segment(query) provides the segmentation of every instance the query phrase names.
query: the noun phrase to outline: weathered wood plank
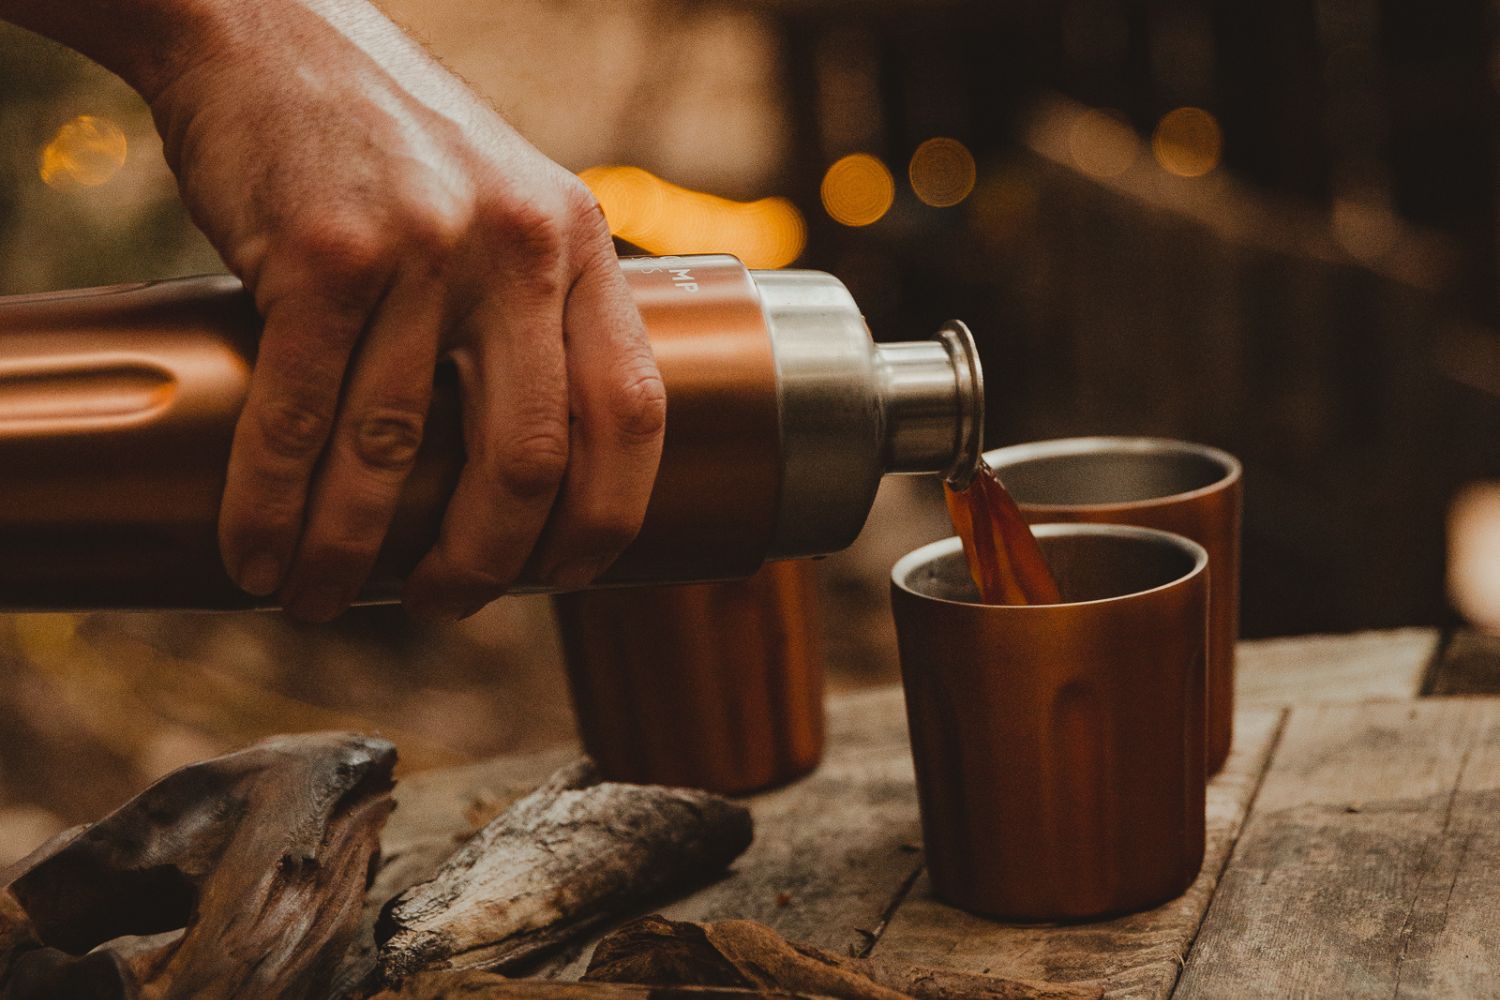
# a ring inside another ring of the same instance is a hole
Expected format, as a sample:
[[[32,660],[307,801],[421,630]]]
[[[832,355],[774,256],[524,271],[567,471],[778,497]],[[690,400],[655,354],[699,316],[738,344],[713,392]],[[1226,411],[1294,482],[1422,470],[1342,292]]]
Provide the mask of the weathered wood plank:
[[[1439,639],[1437,630],[1418,628],[1339,635],[1299,637],[1242,642],[1237,649],[1237,703],[1243,706],[1256,706],[1411,699],[1418,694]]]
[[[659,910],[670,919],[706,922],[744,918],[767,924],[785,937],[844,954],[864,950],[893,902],[902,894],[920,866],[920,829],[901,689],[886,687],[830,699],[828,752],[821,767],[805,780],[750,799],[756,839],[726,879]],[[542,972],[565,980],[582,975],[593,942]]]
[[[1279,709],[1251,708],[1238,712],[1234,748],[1223,772],[1210,783],[1208,799],[1208,842],[1204,867],[1196,883],[1181,897],[1153,910],[1113,920],[1064,926],[1002,924],[959,911],[933,900],[924,877],[896,911],[873,953],[878,958],[914,962],[962,971],[1059,982],[1104,980],[1111,998],[1162,998],[1169,994],[1237,836],[1271,752],[1282,717]]]
[[[1175,993],[1183,1000],[1226,997],[1493,997],[1500,987],[1500,883],[1494,876],[1500,868],[1500,701],[1489,699],[1425,699],[1413,702],[1294,708],[1274,760]]]
[[[1479,694],[1486,695],[1500,694],[1500,635],[1492,635],[1465,629],[1455,633],[1443,647],[1429,681],[1428,693],[1434,695]]]
[[[582,754],[576,744],[565,744],[535,753],[502,757],[456,767],[428,770],[401,777],[393,794],[397,806],[382,835],[382,847],[387,856],[429,847],[451,854],[462,840],[544,782],[553,772]]]

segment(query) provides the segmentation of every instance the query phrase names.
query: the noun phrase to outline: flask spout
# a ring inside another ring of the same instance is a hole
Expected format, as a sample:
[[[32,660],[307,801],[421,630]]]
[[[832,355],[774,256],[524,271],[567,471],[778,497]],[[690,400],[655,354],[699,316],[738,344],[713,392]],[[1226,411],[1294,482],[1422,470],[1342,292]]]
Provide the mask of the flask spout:
[[[940,473],[946,481],[960,488],[966,485],[979,463],[983,447],[984,405],[983,376],[973,336],[965,324],[955,320],[945,324],[931,340],[877,345],[875,363],[884,420],[884,466],[889,473]]]

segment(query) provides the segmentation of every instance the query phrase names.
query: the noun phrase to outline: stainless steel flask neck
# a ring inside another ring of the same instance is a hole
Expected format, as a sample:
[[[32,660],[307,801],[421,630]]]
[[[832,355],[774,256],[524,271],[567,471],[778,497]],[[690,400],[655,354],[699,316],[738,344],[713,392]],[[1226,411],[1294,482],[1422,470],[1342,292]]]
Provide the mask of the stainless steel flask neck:
[[[964,479],[977,464],[982,448],[984,394],[982,373],[972,336],[962,322],[950,322],[928,341],[876,344],[856,303],[841,281],[821,271],[751,271],[762,300],[775,355],[781,416],[783,468],[781,494],[769,558],[822,555],[847,547],[862,529],[884,473],[939,473],[950,479]]]

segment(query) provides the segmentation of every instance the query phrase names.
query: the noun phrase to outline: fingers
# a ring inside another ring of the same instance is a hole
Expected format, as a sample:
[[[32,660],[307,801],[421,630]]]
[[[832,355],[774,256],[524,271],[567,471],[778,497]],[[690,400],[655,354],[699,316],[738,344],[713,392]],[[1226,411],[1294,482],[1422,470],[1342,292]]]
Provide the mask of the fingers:
[[[569,294],[564,313],[571,416],[568,469],[552,517],[531,561],[539,580],[568,590],[584,586],[602,574],[637,535],[646,510],[661,453],[666,414],[665,391],[639,314],[613,252],[599,255],[582,273]]]
[[[227,571],[245,591],[262,597],[277,591],[290,565],[300,531],[311,477],[332,428],[348,358],[384,288],[378,280],[312,287],[313,293],[274,298],[266,309],[266,324],[244,409],[235,430],[219,524],[220,545]],[[333,288],[348,289],[335,295]]]
[[[416,264],[397,277],[352,358],[342,400],[306,505],[305,526],[282,595],[283,606],[297,619],[320,622],[337,617],[353,601],[369,573],[394,514],[401,490],[415,462],[429,405],[446,298],[442,284],[431,268]]]
[[[518,576],[548,516],[568,463],[568,389],[561,321],[563,306],[560,283],[534,273],[516,277],[488,297],[470,317],[464,347],[454,352],[463,397],[466,462],[442,522],[438,542],[409,577],[403,599],[409,610],[424,618],[455,619],[467,616],[505,592]]]

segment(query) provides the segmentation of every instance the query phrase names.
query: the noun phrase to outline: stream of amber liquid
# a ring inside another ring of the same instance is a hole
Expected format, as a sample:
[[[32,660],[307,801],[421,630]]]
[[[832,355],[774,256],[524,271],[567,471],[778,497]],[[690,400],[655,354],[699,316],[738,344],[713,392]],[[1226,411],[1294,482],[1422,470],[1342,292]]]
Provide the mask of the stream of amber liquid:
[[[963,544],[971,575],[985,603],[1011,605],[1061,603],[1061,594],[1040,546],[1016,503],[991,468],[982,461],[966,489],[958,490],[945,483],[945,496],[952,523]]]

